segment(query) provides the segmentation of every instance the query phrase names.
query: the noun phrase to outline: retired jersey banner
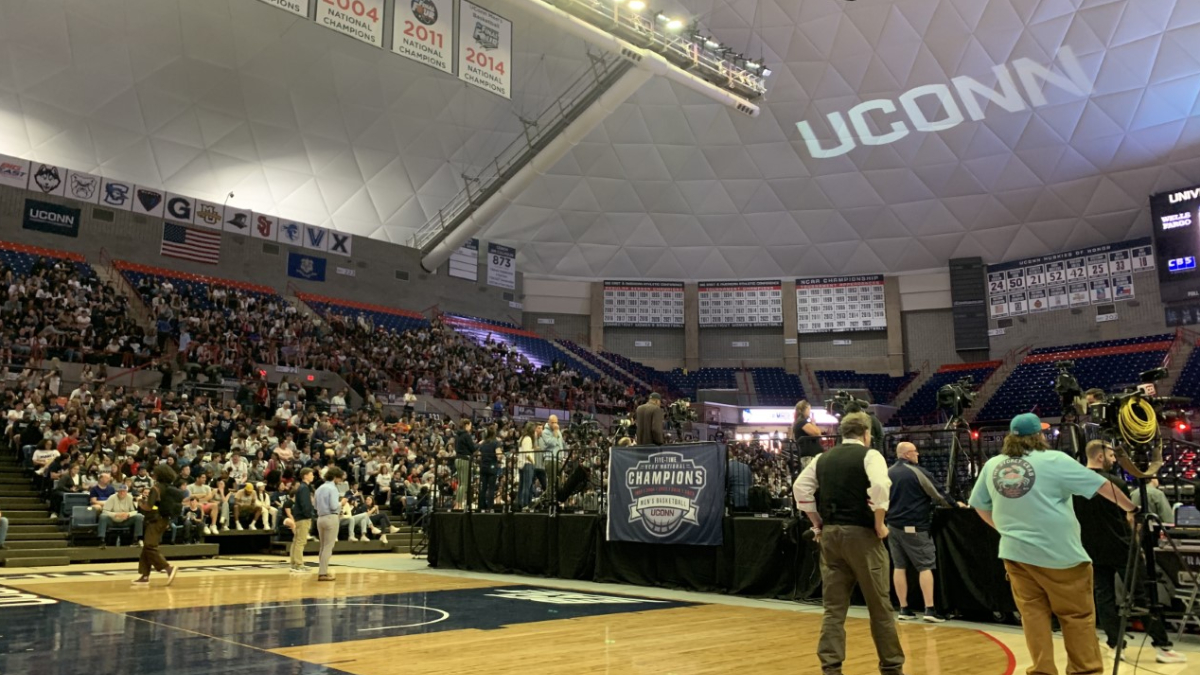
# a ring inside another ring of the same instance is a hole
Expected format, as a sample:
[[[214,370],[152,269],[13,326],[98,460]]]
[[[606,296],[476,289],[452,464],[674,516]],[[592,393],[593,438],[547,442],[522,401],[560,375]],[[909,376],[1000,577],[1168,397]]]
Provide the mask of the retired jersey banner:
[[[723,527],[726,468],[724,452],[715,442],[664,446],[642,446],[616,447],[611,450],[609,464],[609,510],[607,516],[607,537],[609,541],[715,546],[723,544]]]
[[[461,80],[511,100],[512,62],[512,23],[503,17],[466,0],[460,0],[458,72]]]

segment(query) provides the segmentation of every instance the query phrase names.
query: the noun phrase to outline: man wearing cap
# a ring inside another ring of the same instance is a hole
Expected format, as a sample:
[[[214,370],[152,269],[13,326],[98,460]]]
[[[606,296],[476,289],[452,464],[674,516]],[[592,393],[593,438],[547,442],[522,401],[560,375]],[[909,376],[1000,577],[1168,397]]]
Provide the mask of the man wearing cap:
[[[253,484],[248,483],[235,494],[233,508],[235,530],[243,530],[243,517],[249,515],[250,530],[257,530],[256,520],[261,516],[262,510],[258,503],[257,495]]]
[[[106,548],[106,536],[108,527],[113,523],[122,524],[129,522],[132,526],[133,532],[133,540],[130,545],[140,544],[143,537],[144,516],[137,512],[133,499],[129,493],[128,485],[124,482],[117,482],[115,489],[115,493],[105,500],[98,521],[97,534],[101,542],[101,548]]]
[[[872,420],[865,412],[845,414],[838,427],[842,442],[811,460],[794,483],[795,500],[813,524],[812,530],[820,546],[824,613],[817,653],[824,675],[841,675],[846,652],[845,620],[855,585],[860,587],[869,611],[871,633],[879,660],[879,670],[882,675],[901,675],[905,658],[899,639],[890,596],[888,552],[881,541],[889,536],[885,521],[889,507],[891,482],[886,461],[878,451],[870,449]]]
[[[1068,454],[1051,450],[1043,432],[1043,425],[1037,416],[1029,412],[1013,418],[1000,455],[992,458],[983,466],[969,501],[983,520],[1000,533],[999,557],[1004,561],[1033,665],[1029,673],[1056,673],[1050,615],[1058,616],[1068,657],[1068,671],[1074,675],[1101,675],[1104,666],[1096,634],[1092,563],[1081,542],[1080,527],[1072,506],[1072,497],[1103,497],[1129,513],[1136,509],[1130,500],[1110,482],[1080,464]]]

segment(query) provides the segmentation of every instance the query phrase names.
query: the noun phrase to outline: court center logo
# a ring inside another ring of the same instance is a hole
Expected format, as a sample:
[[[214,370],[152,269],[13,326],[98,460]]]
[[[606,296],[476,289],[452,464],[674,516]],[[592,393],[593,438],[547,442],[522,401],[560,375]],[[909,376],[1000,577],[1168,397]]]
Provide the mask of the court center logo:
[[[666,451],[653,454],[626,471],[626,486],[632,497],[628,519],[629,524],[641,522],[649,534],[658,537],[667,537],[681,528],[684,524],[699,525],[696,502],[706,485],[707,470],[690,459],[685,459],[681,453]]]
[[[1007,458],[996,466],[992,474],[993,485],[998,493],[1007,498],[1019,498],[1029,493],[1036,482],[1036,472],[1031,463],[1022,458]]]

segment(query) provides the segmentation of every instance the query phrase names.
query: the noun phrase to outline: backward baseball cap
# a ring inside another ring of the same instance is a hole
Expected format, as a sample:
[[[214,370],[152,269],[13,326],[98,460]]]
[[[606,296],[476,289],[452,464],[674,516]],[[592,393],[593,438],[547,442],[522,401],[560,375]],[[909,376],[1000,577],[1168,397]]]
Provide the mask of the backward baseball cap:
[[[1024,413],[1016,416],[1011,420],[1010,427],[1010,432],[1015,435],[1020,436],[1031,436],[1040,433],[1049,428],[1048,424],[1042,422],[1036,414],[1032,413]]]

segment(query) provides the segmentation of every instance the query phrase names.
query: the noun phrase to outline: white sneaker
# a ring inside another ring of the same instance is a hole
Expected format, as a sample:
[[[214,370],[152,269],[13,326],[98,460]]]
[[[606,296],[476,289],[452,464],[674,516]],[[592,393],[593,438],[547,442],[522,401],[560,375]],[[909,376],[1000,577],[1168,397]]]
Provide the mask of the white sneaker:
[[[390,526],[389,529],[389,533],[394,534],[398,532],[399,532],[399,528],[395,526]]]
[[[1186,663],[1188,658],[1184,655],[1169,648],[1163,649],[1156,648],[1156,660],[1158,663],[1171,664]]]
[[[1116,656],[1116,648],[1112,647],[1107,647],[1107,654],[1108,658],[1115,660]],[[1129,663],[1128,652],[1127,646],[1125,649],[1122,649],[1120,661],[1124,662]]]
[[[382,530],[378,528],[371,528],[371,533],[375,535],[380,535],[382,532]]]
[[[388,535],[381,535],[379,539],[380,543],[385,545],[388,543],[387,536]]]
[[[348,539],[349,542],[358,542],[358,539],[354,536],[349,536]]]
[[[240,520],[236,525],[236,530],[241,531],[245,530],[244,529],[244,528],[240,522]]]
[[[204,528],[204,535],[210,535],[214,534],[214,533],[210,527],[211,526],[205,525]]]
[[[255,531],[258,529],[256,523],[251,523],[249,529]]]

